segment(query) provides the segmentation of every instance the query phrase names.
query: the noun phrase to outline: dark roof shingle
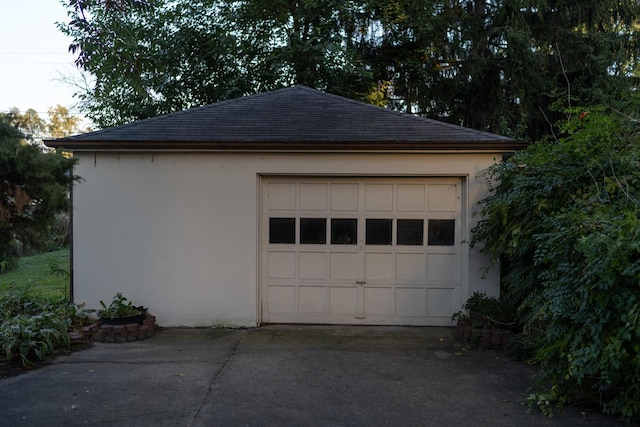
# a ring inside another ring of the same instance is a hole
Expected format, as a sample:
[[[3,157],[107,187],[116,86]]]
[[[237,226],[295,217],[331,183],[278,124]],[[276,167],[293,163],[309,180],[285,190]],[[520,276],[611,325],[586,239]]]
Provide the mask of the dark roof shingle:
[[[260,150],[349,149],[442,149],[446,150],[467,148],[512,150],[522,148],[525,144],[510,138],[373,106],[303,86],[295,86],[269,92],[225,101],[93,132],[44,142],[49,146],[80,150],[107,149],[231,149]]]

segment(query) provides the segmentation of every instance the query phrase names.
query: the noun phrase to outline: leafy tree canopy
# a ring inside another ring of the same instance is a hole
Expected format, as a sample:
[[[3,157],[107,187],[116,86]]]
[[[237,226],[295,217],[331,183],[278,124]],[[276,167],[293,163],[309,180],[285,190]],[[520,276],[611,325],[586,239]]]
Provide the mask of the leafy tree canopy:
[[[548,133],[560,116],[549,107],[561,95],[577,105],[609,104],[636,85],[638,53],[640,4],[634,0],[545,1],[541,0],[422,0],[272,0],[65,0],[70,21],[58,24],[61,31],[74,39],[69,49],[77,54],[77,65],[94,79],[95,85],[80,95],[87,115],[99,126],[104,127],[293,84],[303,84],[334,93],[480,129],[535,140]]]
[[[13,108],[5,113],[0,113],[0,119],[18,130],[18,131],[25,139],[31,143],[41,143],[43,138],[60,138],[81,132],[80,123],[80,118],[77,116],[72,116],[67,108],[61,105],[57,105],[48,109],[47,119],[42,119],[34,109],[28,109],[22,114],[18,108]]]
[[[72,182],[75,178],[72,174],[73,159],[65,158],[62,154],[54,152],[45,152],[37,145],[27,143],[19,131],[0,116],[0,266],[0,271],[12,266],[22,248],[38,248],[39,244],[43,241],[56,214],[69,206],[68,193]]]

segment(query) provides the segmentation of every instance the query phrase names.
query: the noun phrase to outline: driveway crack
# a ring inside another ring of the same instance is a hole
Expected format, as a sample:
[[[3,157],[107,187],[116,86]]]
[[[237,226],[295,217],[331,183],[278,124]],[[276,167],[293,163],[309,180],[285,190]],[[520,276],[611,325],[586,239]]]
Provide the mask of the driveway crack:
[[[209,384],[207,391],[204,395],[189,425],[192,426],[195,421],[198,417],[213,388],[213,385],[216,381],[231,359],[237,352],[238,347],[248,331],[244,330],[233,346],[227,357],[221,365],[219,369],[213,375]]]

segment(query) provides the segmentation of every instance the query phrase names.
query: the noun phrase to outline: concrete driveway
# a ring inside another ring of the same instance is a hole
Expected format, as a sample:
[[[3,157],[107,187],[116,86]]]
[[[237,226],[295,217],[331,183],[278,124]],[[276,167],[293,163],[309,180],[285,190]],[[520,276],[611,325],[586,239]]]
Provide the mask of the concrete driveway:
[[[100,425],[133,426],[514,426],[622,426],[616,420],[593,413],[584,408],[557,409],[555,418],[546,418],[536,410],[529,414],[521,402],[531,381],[532,367],[511,360],[502,352],[490,350],[467,350],[455,341],[450,328],[367,327],[278,325],[246,330],[210,329],[166,329],[147,340],[118,344],[93,343],[89,348],[56,358],[42,368],[0,381],[0,425],[49,426]]]

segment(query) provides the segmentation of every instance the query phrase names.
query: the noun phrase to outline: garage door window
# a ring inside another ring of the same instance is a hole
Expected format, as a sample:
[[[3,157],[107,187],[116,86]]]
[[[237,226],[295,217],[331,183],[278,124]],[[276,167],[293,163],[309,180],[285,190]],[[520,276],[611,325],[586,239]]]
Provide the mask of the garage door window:
[[[331,221],[331,244],[337,244],[356,245],[357,241],[357,219],[345,219],[333,218]]]
[[[295,244],[295,218],[269,218],[269,242],[275,244]]]
[[[414,245],[421,246],[424,242],[424,220],[420,219],[397,219],[397,245]]]
[[[432,246],[455,246],[455,219],[429,219],[427,229],[427,245]],[[424,245],[424,219],[396,219],[396,245],[419,246]],[[327,218],[299,218],[299,225],[300,244],[327,244]],[[366,219],[365,238],[366,245],[393,245],[393,219]],[[354,218],[331,218],[331,244],[348,245],[356,245],[358,240],[358,220]],[[279,218],[269,218],[269,244],[296,244],[296,218]]]
[[[366,245],[392,245],[392,219],[366,219]]]
[[[326,244],[326,226],[327,222],[325,218],[300,218],[300,244]]]
[[[428,245],[435,246],[454,246],[455,220],[433,220],[429,220],[428,225]]]

